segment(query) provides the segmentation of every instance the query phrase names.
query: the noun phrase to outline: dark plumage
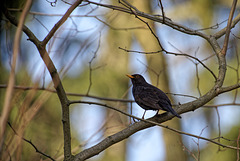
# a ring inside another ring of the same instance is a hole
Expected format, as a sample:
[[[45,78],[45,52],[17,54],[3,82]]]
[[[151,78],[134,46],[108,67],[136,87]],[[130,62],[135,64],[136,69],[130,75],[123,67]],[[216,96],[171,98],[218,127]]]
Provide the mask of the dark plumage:
[[[157,115],[159,110],[163,110],[169,112],[175,116],[176,116],[179,118],[181,118],[172,107],[171,103],[169,99],[165,93],[156,87],[150,84],[145,81],[144,77],[138,74],[133,74],[135,75],[127,75],[131,80],[133,85],[132,92],[134,98],[137,104],[141,107],[146,110],[157,110]],[[147,111],[145,111],[143,115],[143,119],[144,118],[145,112]]]

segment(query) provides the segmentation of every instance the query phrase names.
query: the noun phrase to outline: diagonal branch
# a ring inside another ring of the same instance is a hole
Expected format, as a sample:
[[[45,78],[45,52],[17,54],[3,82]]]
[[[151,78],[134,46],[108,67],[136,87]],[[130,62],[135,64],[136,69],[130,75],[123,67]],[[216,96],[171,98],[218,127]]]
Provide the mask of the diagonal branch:
[[[192,35],[196,35],[201,37],[209,41],[209,36],[196,30],[194,30],[185,26],[172,21],[168,18],[165,15],[165,19],[164,22],[162,17],[161,17],[149,14],[143,12],[138,10],[134,10],[134,11],[128,8],[126,8],[118,6],[111,5],[99,3],[87,0],[85,0],[86,2],[100,6],[114,10],[116,10],[122,12],[128,13],[136,16],[136,15],[153,21],[156,22],[164,24],[176,30],[186,34]]]
[[[221,38],[225,33],[226,35],[227,27],[224,28],[213,35],[216,39],[217,39]],[[232,21],[231,28],[234,28],[236,24],[240,21],[240,12]]]
[[[233,2],[229,16],[228,22],[226,30],[226,33],[223,46],[222,50],[222,54],[225,55],[226,55],[228,45],[229,41],[229,39],[231,28],[232,21],[235,10],[237,4],[237,0],[233,0]]]
[[[42,42],[43,45],[45,46],[48,42],[53,36],[55,33],[59,28],[68,18],[72,12],[78,5],[82,3],[83,0],[76,0],[70,7],[62,17],[54,26],[48,34],[44,39]]]
[[[32,141],[27,139],[23,137],[21,137],[21,139],[28,143],[34,148],[36,152],[52,160],[53,161],[55,161],[55,159],[54,159],[49,155],[46,154],[38,149],[37,146],[32,143]],[[20,137],[13,127],[12,126],[10,122],[8,122],[9,127],[11,128],[16,136]]]
[[[112,145],[113,145],[127,138],[137,132],[142,130],[156,125],[170,130],[177,133],[193,137],[207,141],[211,142],[224,148],[228,148],[236,150],[240,149],[237,147],[225,145],[218,142],[214,141],[214,139],[210,139],[195,135],[183,132],[184,131],[177,130],[167,126],[160,124],[167,121],[175,117],[170,114],[166,113],[161,114],[146,120],[136,117],[118,109],[101,103],[85,101],[71,101],[70,104],[76,103],[93,104],[103,106],[119,112],[127,116],[132,117],[135,119],[142,120],[139,122],[137,122],[129,126],[121,131],[110,136],[109,136],[94,146],[84,150],[76,155],[74,159],[74,161],[80,161],[85,160],[94,156],[98,154],[106,149]],[[181,107],[178,111],[178,113],[180,112],[181,113],[182,106],[190,106],[190,102],[189,104],[181,105]]]

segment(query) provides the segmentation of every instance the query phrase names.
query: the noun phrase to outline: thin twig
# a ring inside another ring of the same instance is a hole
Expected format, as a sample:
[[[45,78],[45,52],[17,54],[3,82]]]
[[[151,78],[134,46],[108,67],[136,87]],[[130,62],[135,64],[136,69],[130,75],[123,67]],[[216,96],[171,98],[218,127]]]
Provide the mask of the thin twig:
[[[165,23],[165,14],[164,9],[162,3],[162,2],[163,1],[159,0],[159,2],[162,14],[163,19],[163,23]]]
[[[82,3],[83,0],[76,0],[66,12],[62,17],[54,26],[50,31],[47,36],[46,36],[42,42],[42,45],[46,45],[48,42],[53,36],[60,26],[67,20],[69,16],[72,12],[78,5]]]
[[[200,146],[199,137],[198,140],[197,144],[198,148],[198,161],[200,161]],[[208,126],[204,127],[201,131],[200,135],[198,136],[201,136],[203,132]]]
[[[32,143],[33,142],[23,137],[20,137],[13,127],[12,126],[10,122],[8,122],[9,127],[13,130],[14,134],[19,137],[23,140],[28,143],[34,148],[36,152],[52,160],[53,161],[54,161],[56,160],[51,157],[51,156],[44,153],[37,148],[37,146]]]
[[[198,87],[196,87],[200,97],[201,96],[202,96],[200,88],[200,81],[198,69],[198,65],[196,62],[195,64],[196,74],[195,72],[197,80],[197,85],[196,86]]]
[[[221,128],[220,119],[220,115],[218,109],[218,107],[215,107],[217,113],[218,123],[218,137],[219,137],[218,141],[220,144],[221,139],[220,141],[221,132]],[[221,150],[220,147],[220,145],[218,150],[220,151]]]
[[[215,29],[214,30],[219,28],[220,26],[221,25],[227,21],[228,20],[225,20],[221,22],[209,27],[198,29],[195,31],[202,31],[211,29]]]
[[[99,50],[101,41],[101,32],[100,34],[98,43],[97,48],[94,52],[92,57],[90,61],[89,62],[89,84],[88,89],[86,95],[90,95],[89,94],[92,84],[92,70],[93,72],[92,63],[95,58],[96,58],[98,50]]]
[[[182,145],[184,152],[185,150],[190,154],[191,154],[192,157],[197,161],[198,161],[198,160],[194,153],[187,148],[183,143]]]
[[[217,39],[221,38],[225,33],[226,35],[227,27],[224,28],[213,35],[216,39]],[[234,28],[236,24],[240,21],[240,12],[233,20],[231,26],[231,28]]]
[[[211,69],[205,65],[202,61],[195,57],[188,54],[182,53],[177,53],[171,52],[164,50],[149,52],[144,52],[133,50],[123,49],[125,48],[119,47],[119,49],[120,49],[127,52],[133,52],[143,54],[155,54],[163,52],[163,51],[167,53],[165,54],[169,54],[177,56],[183,56],[188,57],[197,61],[198,62],[205,68],[209,71],[216,81],[217,79],[217,77]]]
[[[136,7],[132,5],[128,2],[126,1],[128,0],[121,0],[126,4],[121,3],[121,1],[118,2],[120,3],[127,7],[132,13],[133,14],[134,14],[136,18],[140,20],[142,22],[146,24],[148,28],[151,32],[153,36],[154,36],[158,43],[158,44],[163,51],[165,51],[165,50],[162,45],[159,38],[158,37],[150,26],[148,22],[145,21],[136,14],[138,12],[140,12]],[[132,10],[133,9],[135,10]]]
[[[73,93],[67,92],[66,95],[71,96],[85,97],[90,98],[107,101],[120,102],[135,102],[134,100],[126,99],[114,98],[102,97],[91,95],[81,94],[77,93]],[[53,93],[56,93],[56,90],[54,89],[45,88],[41,87],[35,88],[37,87],[21,86],[14,86],[14,89],[25,90],[38,90],[45,91]],[[238,103],[233,102],[231,103],[220,104],[214,105],[204,105],[201,107],[214,107],[229,106],[233,105],[234,106],[240,106],[240,104]],[[221,88],[222,89],[220,93],[224,93],[238,88],[240,87],[240,83],[232,86]],[[197,99],[199,98],[194,96],[189,95],[173,93],[165,93],[168,94],[184,97],[187,97]],[[1,84],[0,83],[0,88],[7,88],[7,85]]]
[[[112,5],[104,4],[99,3],[87,0],[85,0],[86,2],[100,6],[114,10],[119,10],[117,11],[128,13],[142,17],[143,17],[150,20],[157,22],[162,23],[168,26],[171,27],[176,30],[187,34],[193,35],[197,35],[209,41],[209,37],[205,34],[191,29],[187,27],[172,21],[168,18],[165,15],[165,22],[163,23],[163,18],[162,18],[158,16],[148,14],[141,11],[135,10],[134,11],[128,8],[121,7]]]
[[[239,133],[237,139],[237,149],[238,147],[237,152],[237,161],[239,161],[240,159],[239,155],[240,155],[239,149],[240,150],[239,146],[240,138],[240,127],[239,129]]]

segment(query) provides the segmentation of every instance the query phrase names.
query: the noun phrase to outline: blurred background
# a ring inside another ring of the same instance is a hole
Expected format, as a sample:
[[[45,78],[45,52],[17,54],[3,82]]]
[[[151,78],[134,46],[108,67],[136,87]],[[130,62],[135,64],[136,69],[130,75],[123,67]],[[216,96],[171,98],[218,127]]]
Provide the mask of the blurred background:
[[[127,52],[126,50],[149,52],[161,50],[157,41],[146,25],[132,15],[83,2],[81,6],[76,9],[61,27],[47,45],[47,50],[55,65],[62,79],[64,87],[70,100],[78,100],[102,102],[142,118],[143,111],[135,102],[108,101],[91,97],[96,96],[103,98],[113,98],[133,100],[131,92],[131,81],[124,75],[137,73],[142,74],[148,82],[158,87],[167,93],[174,106],[191,101],[204,94],[213,86],[215,79],[200,63],[187,57],[163,53],[143,54],[136,52]],[[43,90],[43,88],[54,89],[51,83],[51,78],[35,46],[28,40],[26,35],[22,34],[19,57],[17,61],[15,89],[11,104],[12,109],[8,120],[18,135],[31,140],[39,149],[57,160],[63,160],[63,138],[60,103],[57,96],[54,92]],[[159,127],[154,127],[138,132],[127,139],[110,147],[105,151],[89,160],[96,161],[147,161],[190,161],[194,160],[209,161],[233,161],[237,160],[236,150],[224,149],[208,142],[187,136],[183,136]],[[209,138],[215,138],[223,144],[237,146],[236,141],[240,132],[240,107],[239,90],[234,90],[218,96],[206,105],[193,112],[182,114],[182,119],[175,118],[163,124],[185,132]],[[71,110],[71,125],[73,154],[77,153],[96,144],[107,136],[115,133],[127,127],[133,120],[115,111],[95,105],[74,104],[70,106]],[[202,32],[211,35],[226,27],[232,1],[226,0],[170,0],[162,2],[164,7],[165,15],[173,21]],[[152,28],[167,51],[190,55],[196,57],[206,65],[217,75],[218,71],[218,61],[209,44],[197,36],[183,34],[167,26],[144,19]],[[36,35],[39,40],[43,40],[50,30],[67,10],[73,1],[34,0],[25,24]],[[11,64],[12,50],[13,41],[16,29],[1,14],[0,53],[0,109],[2,110]],[[14,160],[46,160],[48,159],[35,152],[34,148],[15,135],[12,129],[8,125],[3,150]],[[228,68],[224,86],[235,84],[239,82],[240,67],[239,58],[239,48],[240,26],[236,25],[231,31],[230,40],[227,56]],[[130,2],[141,11],[158,16],[162,13],[158,0],[135,0]],[[14,0],[6,2],[13,16],[19,17],[25,1],[19,0]],[[121,6],[118,1],[110,0],[95,1],[96,2]],[[152,117],[156,112],[147,111],[146,118]],[[217,41],[222,45],[224,36]],[[239,14],[239,4],[235,13]],[[77,93],[80,96],[72,96]],[[34,87],[30,89],[26,87]]]

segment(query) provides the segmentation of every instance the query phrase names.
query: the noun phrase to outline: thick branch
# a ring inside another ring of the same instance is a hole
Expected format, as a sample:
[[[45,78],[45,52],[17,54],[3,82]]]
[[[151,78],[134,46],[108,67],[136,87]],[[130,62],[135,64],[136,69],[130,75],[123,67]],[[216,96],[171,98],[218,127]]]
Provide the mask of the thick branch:
[[[70,101],[70,104],[80,103],[82,104],[97,105],[105,107],[111,109],[120,113],[126,116],[128,116],[134,119],[148,123],[153,124],[154,127],[156,125],[162,127],[177,133],[180,134],[189,136],[204,140],[208,141],[221,146],[225,148],[229,148],[231,149],[238,150],[238,148],[237,147],[225,145],[218,142],[212,141],[215,139],[210,139],[196,135],[184,132],[164,125],[151,120],[154,118],[151,118],[146,120],[135,116],[127,113],[127,112],[121,110],[114,107],[110,106],[106,104],[96,102],[86,101]],[[166,113],[164,114],[163,114],[155,116],[156,117],[161,118],[168,114]],[[220,135],[219,140],[221,137]]]

